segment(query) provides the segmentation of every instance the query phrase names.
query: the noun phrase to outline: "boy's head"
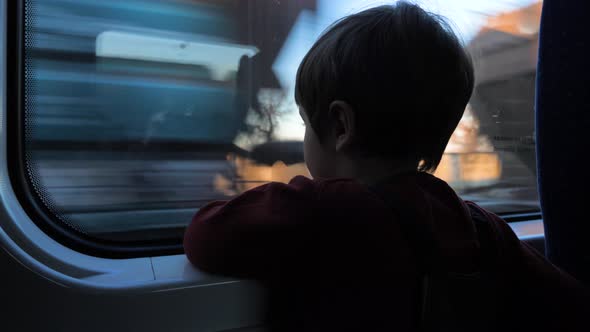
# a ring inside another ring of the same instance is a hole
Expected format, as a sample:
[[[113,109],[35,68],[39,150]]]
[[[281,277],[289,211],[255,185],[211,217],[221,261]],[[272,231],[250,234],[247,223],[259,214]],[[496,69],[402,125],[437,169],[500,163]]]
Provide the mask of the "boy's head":
[[[396,4],[372,8],[337,21],[318,39],[301,63],[297,75],[295,98],[306,124],[305,150],[307,166],[314,177],[339,176],[332,171],[344,160],[377,160],[398,163],[424,171],[433,171],[438,165],[450,137],[462,116],[473,90],[474,76],[471,60],[458,39],[443,19],[407,2],[397,2]]]

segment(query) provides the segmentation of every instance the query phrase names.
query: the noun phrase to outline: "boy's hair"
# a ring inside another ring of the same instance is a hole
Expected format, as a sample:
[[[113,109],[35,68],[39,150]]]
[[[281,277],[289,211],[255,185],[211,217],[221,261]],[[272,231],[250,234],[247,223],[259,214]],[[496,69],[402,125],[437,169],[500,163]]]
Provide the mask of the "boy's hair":
[[[449,139],[461,118],[473,91],[474,75],[471,59],[452,30],[442,17],[427,12],[416,5],[405,2],[372,8],[344,18],[336,22],[324,32],[304,58],[298,70],[295,91],[296,102],[303,108],[309,118],[313,129],[321,140],[329,130],[327,118],[330,102],[337,100],[345,101],[354,108],[358,137],[355,151],[390,159],[409,159],[415,161],[420,171],[434,171],[439,164]]]

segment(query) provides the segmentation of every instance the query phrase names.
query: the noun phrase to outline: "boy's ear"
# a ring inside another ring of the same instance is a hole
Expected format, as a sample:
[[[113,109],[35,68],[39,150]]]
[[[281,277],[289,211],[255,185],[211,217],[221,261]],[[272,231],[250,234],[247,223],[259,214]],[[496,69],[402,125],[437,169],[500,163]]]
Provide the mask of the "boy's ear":
[[[331,103],[329,107],[329,112],[333,125],[332,125],[335,142],[335,150],[339,152],[349,147],[352,143],[355,137],[356,131],[356,122],[354,110],[349,104],[343,101],[337,100]]]

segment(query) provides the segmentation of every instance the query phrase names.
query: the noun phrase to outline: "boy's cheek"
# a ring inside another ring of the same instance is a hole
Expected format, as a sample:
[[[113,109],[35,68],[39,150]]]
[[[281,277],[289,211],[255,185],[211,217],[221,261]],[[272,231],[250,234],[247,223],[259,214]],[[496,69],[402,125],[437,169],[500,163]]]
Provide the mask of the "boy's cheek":
[[[312,178],[315,178],[317,175],[314,163],[310,153],[309,149],[305,143],[303,150],[303,158],[305,161],[305,165],[309,171],[309,175],[310,174]]]
[[[314,154],[311,147],[309,146],[309,142],[306,140],[304,143],[304,157],[305,163],[309,171],[312,178],[316,178],[318,175],[316,161],[316,157],[315,159]]]
[[[307,127],[305,132],[304,143],[304,159],[311,176],[314,178],[324,178],[331,177],[334,172],[335,166],[331,159],[330,153],[323,148],[317,136],[311,128]]]
[[[312,178],[323,178],[330,177],[331,170],[331,166],[328,159],[327,161],[325,156],[320,149],[308,146],[309,147],[304,148],[304,157],[306,165],[309,171]]]

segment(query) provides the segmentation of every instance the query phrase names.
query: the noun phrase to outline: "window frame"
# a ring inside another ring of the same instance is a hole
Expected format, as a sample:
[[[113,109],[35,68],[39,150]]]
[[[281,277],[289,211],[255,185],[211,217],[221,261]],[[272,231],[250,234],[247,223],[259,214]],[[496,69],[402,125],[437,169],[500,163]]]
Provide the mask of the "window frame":
[[[0,65],[8,70],[0,72],[0,139],[0,160],[0,247],[26,268],[36,274],[58,285],[97,294],[142,294],[148,292],[160,292],[214,286],[219,290],[226,288],[230,289],[230,297],[248,303],[258,298],[261,294],[257,284],[240,280],[209,275],[193,267],[184,254],[155,257],[141,257],[121,259],[96,257],[66,246],[41,228],[35,218],[37,211],[30,211],[34,206],[25,207],[15,185],[21,185],[22,179],[13,180],[14,173],[10,173],[9,167],[15,167],[14,158],[14,144],[7,144],[8,133],[14,136],[17,130],[11,127],[18,115],[14,110],[22,104],[22,95],[15,95],[22,92],[20,77],[21,68],[12,65],[17,63],[22,50],[14,48],[17,43],[17,35],[12,32],[17,30],[15,10],[22,1],[0,0],[0,32]],[[529,216],[526,222],[511,222],[510,226],[522,241],[536,241],[542,245],[543,237],[543,224],[541,219],[533,219]]]

